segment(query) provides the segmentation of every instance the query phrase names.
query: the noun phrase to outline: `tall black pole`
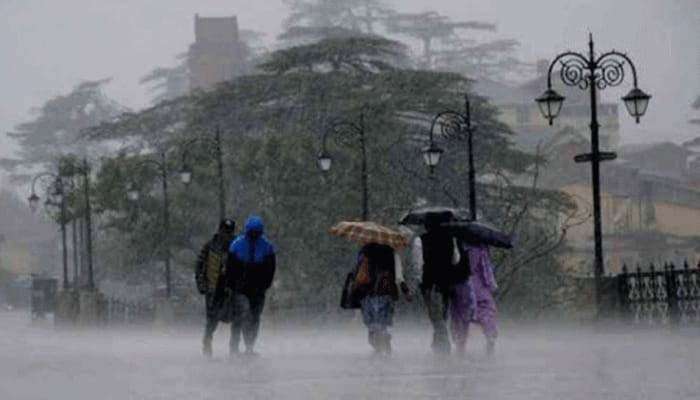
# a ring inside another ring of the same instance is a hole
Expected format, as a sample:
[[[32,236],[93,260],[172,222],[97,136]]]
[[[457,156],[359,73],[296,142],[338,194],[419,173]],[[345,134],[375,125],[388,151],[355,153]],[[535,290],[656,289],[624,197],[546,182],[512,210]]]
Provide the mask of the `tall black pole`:
[[[73,289],[77,289],[79,285],[78,276],[79,278],[79,257],[78,253],[77,226],[77,220],[74,215],[71,222],[72,240],[72,245],[73,249],[72,253],[73,261]]]
[[[171,281],[170,258],[170,248],[169,241],[167,238],[170,232],[169,205],[166,157],[165,152],[161,152],[161,173],[163,197],[163,231],[162,240],[165,246],[163,250],[164,252],[165,271],[166,291],[166,297],[170,299],[171,293]]]
[[[595,248],[594,263],[595,293],[596,308],[599,314],[601,309],[602,291],[602,277],[604,269],[604,265],[602,241],[602,224],[601,205],[600,182],[600,160],[599,137],[599,126],[597,118],[597,99],[596,70],[598,67],[595,60],[594,45],[592,37],[589,37],[589,81],[591,108],[591,161],[593,196],[594,220],[594,244]]]
[[[476,190],[476,182],[473,149],[473,129],[471,125],[471,121],[470,104],[468,95],[465,95],[465,120],[468,145],[469,183],[469,206],[472,221],[476,221],[477,217]]]
[[[219,213],[219,219],[222,220],[226,217],[226,210],[225,206],[226,200],[226,196],[224,183],[223,162],[223,154],[221,142],[221,137],[220,128],[217,126],[215,134],[215,141],[217,161],[218,189]]]
[[[62,196],[60,204],[60,222],[62,241],[62,250],[63,272],[63,289],[65,290],[69,287],[68,274],[68,254],[66,232],[66,208],[65,193],[62,193]]]
[[[79,221],[79,239],[79,266],[80,270],[79,274],[80,280],[80,286],[86,283],[85,274],[86,276],[87,264],[87,254],[85,242],[86,232],[86,228],[85,217],[83,216]]]
[[[84,185],[85,207],[86,239],[87,258],[88,278],[88,289],[93,290],[95,287],[94,282],[93,265],[92,242],[91,206],[90,199],[90,184],[89,175],[90,173],[87,159],[83,159],[83,163]]]
[[[361,181],[363,194],[362,199],[362,215],[363,221],[369,221],[369,201],[368,178],[367,157],[366,144],[364,120],[364,110],[360,116],[359,133],[360,139],[362,160],[361,173],[362,174]]]

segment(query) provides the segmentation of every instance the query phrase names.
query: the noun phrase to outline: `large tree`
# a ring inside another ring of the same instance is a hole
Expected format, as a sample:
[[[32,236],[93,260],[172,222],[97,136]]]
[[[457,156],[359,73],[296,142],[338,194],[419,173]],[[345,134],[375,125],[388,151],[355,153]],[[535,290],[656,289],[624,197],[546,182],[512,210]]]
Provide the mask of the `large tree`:
[[[434,48],[435,42],[439,40],[445,42],[454,39],[460,30],[478,30],[495,31],[496,27],[494,24],[480,21],[453,21],[448,17],[433,11],[419,13],[396,13],[386,20],[386,26],[389,33],[403,35],[419,40],[422,44],[422,61],[421,65],[423,68],[430,69],[434,67],[434,62],[435,52]]]
[[[459,141],[442,143],[449,152],[444,164],[432,179],[422,162],[420,150],[425,144],[428,121],[436,112],[446,108],[459,109],[463,92],[470,92],[471,81],[458,74],[400,68],[405,57],[401,44],[369,34],[355,37],[333,38],[274,52],[260,68],[260,74],[241,77],[207,92],[197,92],[137,113],[126,114],[91,131],[94,138],[137,137],[180,154],[183,144],[196,137],[208,137],[216,128],[222,129],[230,208],[239,222],[250,212],[261,213],[269,221],[270,235],[280,246],[280,276],[271,302],[277,306],[319,304],[335,308],[339,280],[349,265],[352,246],[328,236],[327,229],[338,220],[359,218],[361,207],[359,141],[352,134],[332,136],[327,142],[335,160],[333,171],[323,176],[314,166],[322,135],[333,121],[346,120],[357,123],[362,112],[365,118],[368,157],[371,219],[393,225],[401,213],[423,199],[437,203],[459,204],[464,195],[464,144]],[[105,191],[97,206],[120,236],[131,235],[140,258],[167,237],[179,256],[181,277],[186,275],[195,248],[215,226],[215,171],[209,146],[202,142],[187,147],[196,178],[188,190],[173,183],[173,229],[180,229],[176,235],[159,231],[158,182],[155,176],[127,172],[136,168],[136,158],[128,157],[113,162],[120,167],[100,178],[108,188],[118,187],[122,194]],[[480,189],[484,213],[495,222],[523,234],[525,247],[512,257],[513,268],[501,271],[530,271],[534,264],[558,245],[560,230],[539,214],[546,208],[553,215],[568,214],[572,204],[563,196],[513,184],[518,176],[529,173],[539,158],[518,151],[509,143],[510,129],[497,120],[497,110],[482,99],[473,95],[481,130],[477,139],[479,176],[498,175],[499,180]],[[154,195],[139,210],[138,219],[123,199],[127,176]],[[174,156],[170,170],[176,171],[178,156]]]
[[[376,23],[382,21],[390,10],[383,0],[285,0],[291,11],[289,16],[284,21],[285,28],[300,33],[302,32],[293,28],[302,27],[307,28],[306,33],[310,33],[315,29],[320,31],[331,28],[341,28],[356,33],[366,33],[371,34],[376,33]]]
[[[99,149],[98,143],[84,141],[82,134],[83,130],[113,118],[125,111],[125,108],[106,96],[103,90],[109,79],[94,81],[87,81],[79,84],[68,94],[57,96],[47,101],[39,108],[33,112],[37,115],[33,120],[19,124],[7,135],[18,143],[19,149],[15,158],[7,158],[0,160],[0,166],[11,172],[18,178],[26,178],[26,171],[40,167],[53,169],[54,165],[63,154],[74,153],[84,154],[87,150],[87,146],[92,146],[92,153]]]

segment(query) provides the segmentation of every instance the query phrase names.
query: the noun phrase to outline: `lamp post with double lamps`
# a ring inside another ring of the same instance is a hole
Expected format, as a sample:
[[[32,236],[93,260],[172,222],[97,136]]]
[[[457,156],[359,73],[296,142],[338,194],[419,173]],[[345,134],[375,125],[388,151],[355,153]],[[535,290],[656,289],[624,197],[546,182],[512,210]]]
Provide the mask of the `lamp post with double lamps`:
[[[556,65],[560,67],[559,76],[565,85],[589,91],[590,96],[591,114],[590,130],[591,134],[591,152],[575,156],[575,162],[591,162],[594,217],[594,231],[595,253],[594,269],[596,298],[596,305],[599,315],[602,298],[601,288],[604,271],[600,182],[600,162],[616,159],[616,152],[601,152],[599,148],[599,126],[597,114],[598,98],[598,91],[619,85],[624,81],[626,68],[632,72],[633,88],[622,99],[628,111],[637,123],[646,112],[651,96],[639,89],[636,67],[626,54],[614,50],[596,55],[592,35],[589,35],[589,45],[588,54],[566,51],[556,56],[549,66],[547,76],[547,89],[536,101],[542,114],[551,125],[560,112],[565,98],[552,88],[552,74]]]

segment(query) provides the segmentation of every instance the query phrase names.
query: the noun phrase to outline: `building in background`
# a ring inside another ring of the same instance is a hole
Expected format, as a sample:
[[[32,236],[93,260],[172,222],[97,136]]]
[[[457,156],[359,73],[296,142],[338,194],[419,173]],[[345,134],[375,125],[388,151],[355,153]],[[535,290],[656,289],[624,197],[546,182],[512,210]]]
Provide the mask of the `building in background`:
[[[237,16],[227,17],[200,17],[197,13],[194,20],[195,40],[189,49],[187,62],[190,76],[190,90],[199,89],[211,89],[218,83],[230,80],[244,72],[245,60],[244,47],[240,40]]]

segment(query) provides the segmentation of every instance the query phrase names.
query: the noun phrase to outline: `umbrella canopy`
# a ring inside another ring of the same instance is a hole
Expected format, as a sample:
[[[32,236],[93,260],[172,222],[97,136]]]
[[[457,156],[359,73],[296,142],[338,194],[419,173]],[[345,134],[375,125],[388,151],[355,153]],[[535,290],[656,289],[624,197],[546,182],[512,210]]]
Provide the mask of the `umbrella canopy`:
[[[446,228],[456,237],[470,243],[490,245],[491,246],[509,249],[513,247],[514,238],[510,235],[500,231],[494,227],[484,222],[462,221],[451,221],[440,225]]]
[[[331,234],[337,236],[342,237],[361,244],[376,243],[386,245],[398,250],[407,246],[410,240],[400,232],[381,225],[374,222],[357,222],[343,221],[338,223],[329,230]]]
[[[464,221],[469,220],[469,212],[467,209],[436,206],[430,207],[423,207],[410,210],[400,221],[400,224],[405,225],[424,225],[427,218],[434,218],[440,222],[457,221]]]

